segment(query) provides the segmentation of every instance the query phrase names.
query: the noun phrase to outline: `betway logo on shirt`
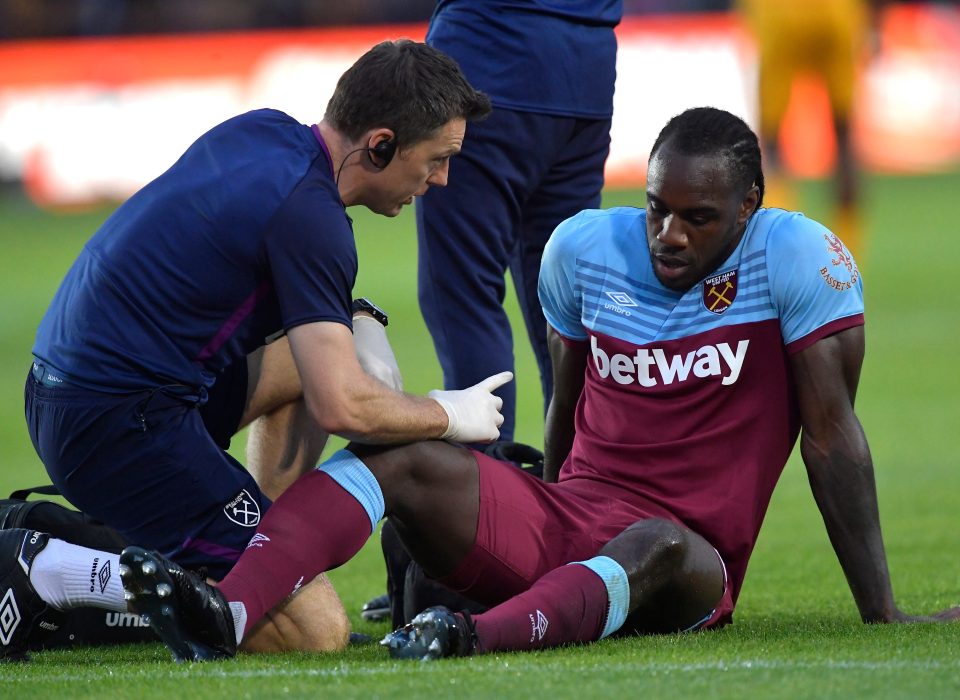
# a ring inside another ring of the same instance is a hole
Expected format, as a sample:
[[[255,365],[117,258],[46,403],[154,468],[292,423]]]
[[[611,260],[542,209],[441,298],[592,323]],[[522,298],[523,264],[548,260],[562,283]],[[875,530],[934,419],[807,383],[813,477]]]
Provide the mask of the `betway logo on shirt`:
[[[595,336],[591,336],[591,348],[594,365],[601,379],[611,378],[619,384],[628,385],[635,382],[645,387],[671,384],[688,380],[691,376],[700,378],[719,377],[723,385],[731,385],[737,381],[744,362],[750,340],[738,341],[735,351],[728,342],[708,345],[686,353],[669,355],[660,348],[638,348],[633,356],[617,353],[610,355],[599,347]]]

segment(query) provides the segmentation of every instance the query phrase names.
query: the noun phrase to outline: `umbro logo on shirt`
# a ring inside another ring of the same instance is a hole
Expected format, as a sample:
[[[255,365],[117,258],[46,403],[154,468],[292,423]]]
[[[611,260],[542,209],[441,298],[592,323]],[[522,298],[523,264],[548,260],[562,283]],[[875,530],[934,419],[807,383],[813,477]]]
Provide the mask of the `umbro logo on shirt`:
[[[624,316],[632,316],[631,312],[626,307],[635,307],[639,305],[630,296],[623,292],[614,292],[608,291],[604,294],[614,303],[606,302],[603,305],[604,309],[611,311]]]
[[[608,292],[610,291],[604,293],[616,304],[623,307],[636,307],[637,303],[628,295],[622,292]]]

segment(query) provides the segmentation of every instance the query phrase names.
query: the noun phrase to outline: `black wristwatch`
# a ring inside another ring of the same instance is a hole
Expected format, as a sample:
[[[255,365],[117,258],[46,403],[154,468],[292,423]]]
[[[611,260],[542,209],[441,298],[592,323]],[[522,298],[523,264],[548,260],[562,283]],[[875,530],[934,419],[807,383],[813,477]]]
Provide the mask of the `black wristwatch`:
[[[356,313],[361,311],[369,313],[371,316],[385,327],[388,325],[388,317],[386,313],[367,298],[362,297],[353,300],[352,305],[352,312]]]

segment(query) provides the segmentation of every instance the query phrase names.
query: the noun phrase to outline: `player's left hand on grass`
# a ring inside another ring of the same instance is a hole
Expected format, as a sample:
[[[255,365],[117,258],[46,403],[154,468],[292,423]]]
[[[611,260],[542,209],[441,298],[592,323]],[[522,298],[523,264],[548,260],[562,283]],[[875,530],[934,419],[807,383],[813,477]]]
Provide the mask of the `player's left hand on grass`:
[[[960,621],[960,606],[949,608],[927,616],[904,615],[903,618],[897,622],[918,623],[941,622],[951,622]]]
[[[354,336],[354,342],[358,361],[366,373],[383,382],[396,391],[401,391],[403,387],[403,382],[397,361],[387,338],[385,328],[382,324],[371,316],[364,314],[355,314],[352,319]]]

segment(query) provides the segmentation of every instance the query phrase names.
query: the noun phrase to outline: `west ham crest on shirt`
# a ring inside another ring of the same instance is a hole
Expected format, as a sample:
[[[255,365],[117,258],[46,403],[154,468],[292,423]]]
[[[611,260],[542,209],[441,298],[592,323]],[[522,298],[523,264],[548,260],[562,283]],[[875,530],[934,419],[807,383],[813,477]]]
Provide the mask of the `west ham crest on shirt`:
[[[737,269],[730,271],[724,272],[705,280],[703,284],[703,304],[707,310],[718,315],[724,313],[732,304],[737,294]]]

